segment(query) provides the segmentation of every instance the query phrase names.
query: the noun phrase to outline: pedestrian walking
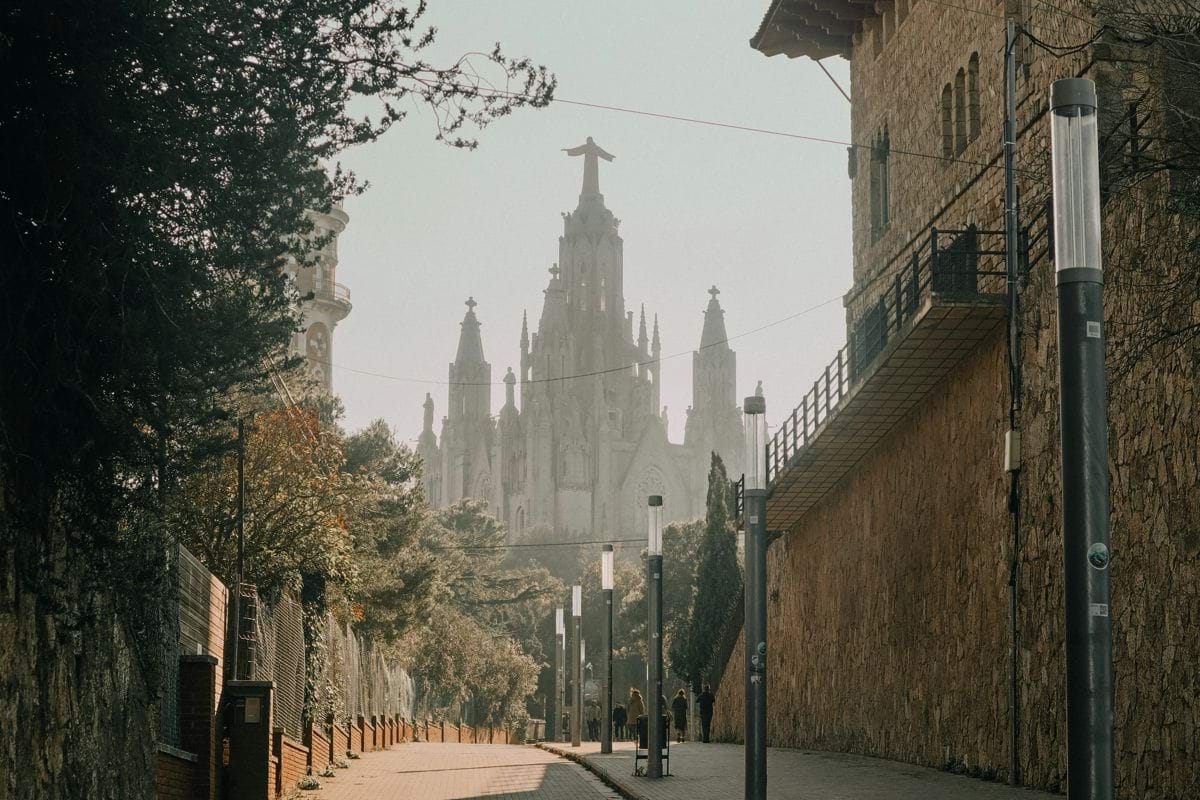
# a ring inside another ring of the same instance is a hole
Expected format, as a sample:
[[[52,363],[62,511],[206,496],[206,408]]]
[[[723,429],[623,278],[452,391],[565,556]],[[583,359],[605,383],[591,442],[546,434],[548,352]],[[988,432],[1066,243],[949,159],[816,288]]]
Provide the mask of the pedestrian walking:
[[[682,743],[685,739],[687,726],[688,702],[684,689],[680,689],[672,701],[671,708],[677,743]]]
[[[645,704],[640,692],[636,689],[631,689],[628,707],[627,724],[630,729],[629,734],[631,739],[637,737],[637,722],[638,718],[646,714]]]
[[[715,697],[711,691],[711,686],[704,683],[701,694],[697,698],[699,709],[701,725],[702,739],[703,743],[709,743],[710,739],[710,729],[713,716],[715,701]]]
[[[595,741],[599,739],[601,716],[599,704],[593,701],[588,704],[586,717],[589,740]]]
[[[613,736],[614,740],[624,740],[626,736],[625,730],[628,717],[624,705],[617,703],[612,711]]]

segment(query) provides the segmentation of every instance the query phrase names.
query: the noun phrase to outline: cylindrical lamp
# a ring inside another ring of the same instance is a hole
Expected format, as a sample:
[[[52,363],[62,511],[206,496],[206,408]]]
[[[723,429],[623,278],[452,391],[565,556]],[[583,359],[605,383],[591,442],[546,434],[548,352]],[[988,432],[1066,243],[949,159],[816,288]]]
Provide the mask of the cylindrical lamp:
[[[1102,270],[1100,223],[1100,192],[1098,146],[1098,121],[1095,83],[1089,80],[1076,78],[1054,81],[1051,90],[1051,125],[1055,258],[1056,271],[1078,268]]]
[[[583,655],[582,646],[582,589],[581,585],[573,585],[572,590],[572,618],[573,656],[572,672],[573,678],[571,724],[571,736],[572,746],[579,747],[581,742],[582,705],[582,679],[581,668]]]
[[[662,497],[658,495],[650,495],[648,499],[648,554],[652,556],[662,555],[663,519],[663,512]]]
[[[1050,94],[1055,256],[1058,301],[1062,541],[1064,562],[1067,759],[1070,799],[1111,800],[1114,792],[1114,699],[1109,518],[1110,512],[1101,230],[1097,99],[1094,81],[1072,78],[1053,82]]]
[[[555,631],[556,635],[565,635],[564,612],[564,608],[560,606],[556,608],[555,615]]]
[[[765,411],[765,399],[759,395],[745,398],[743,408],[746,417],[744,429],[745,433],[745,456],[746,462],[744,490],[765,490],[767,486],[766,462],[767,426]]]
[[[614,561],[613,544],[606,544],[602,546],[601,571],[602,593],[605,605],[605,614],[601,625],[602,641],[602,666],[600,691],[602,708],[601,727],[601,753],[612,753],[612,660]]]

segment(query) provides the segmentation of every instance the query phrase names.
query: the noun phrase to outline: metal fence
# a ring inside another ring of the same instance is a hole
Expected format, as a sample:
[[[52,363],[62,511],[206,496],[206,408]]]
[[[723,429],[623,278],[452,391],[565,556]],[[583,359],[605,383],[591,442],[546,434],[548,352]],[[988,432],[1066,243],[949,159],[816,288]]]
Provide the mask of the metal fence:
[[[933,294],[964,299],[984,294],[1004,294],[1007,289],[1007,277],[1004,265],[1004,231],[981,230],[971,227],[955,230],[941,230],[930,227],[928,236],[915,244],[907,257],[898,261],[899,266],[875,279],[856,302],[861,309],[851,326],[849,339],[770,440],[767,447],[767,479],[773,481],[796,453],[804,447],[849,394],[851,386],[866,376],[889,343],[908,324]],[[1026,231],[1022,241],[1030,239]]]
[[[323,720],[330,716],[339,721],[354,721],[359,716],[369,717],[374,715],[414,717],[416,702],[415,684],[407,672],[385,656],[383,652],[367,638],[358,636],[350,626],[340,623],[330,614],[325,621],[322,648],[323,661],[314,671],[313,718]]]
[[[243,585],[241,638],[250,680],[274,680],[273,716],[275,724],[282,727],[287,734],[298,741],[302,741],[307,675],[302,604],[291,594],[284,592],[268,601],[259,596],[252,586]]]

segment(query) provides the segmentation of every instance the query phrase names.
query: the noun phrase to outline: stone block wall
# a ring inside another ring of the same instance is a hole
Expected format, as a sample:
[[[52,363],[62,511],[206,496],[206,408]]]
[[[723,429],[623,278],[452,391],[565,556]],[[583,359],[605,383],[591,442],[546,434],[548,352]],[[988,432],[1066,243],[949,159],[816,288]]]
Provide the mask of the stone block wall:
[[[1004,375],[1004,339],[999,332],[980,346],[974,357],[955,373],[812,512],[769,548],[769,591],[768,734],[773,745],[845,751],[934,765],[959,762],[993,775],[1006,764],[1007,565],[1008,519],[1002,457],[1005,403],[997,387]],[[740,738],[743,682],[742,645],[735,646],[720,685],[714,724],[719,739]]]

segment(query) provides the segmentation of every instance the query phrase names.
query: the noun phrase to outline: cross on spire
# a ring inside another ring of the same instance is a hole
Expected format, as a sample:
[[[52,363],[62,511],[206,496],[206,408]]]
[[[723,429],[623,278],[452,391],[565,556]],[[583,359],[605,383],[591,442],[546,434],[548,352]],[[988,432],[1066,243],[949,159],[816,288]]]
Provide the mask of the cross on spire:
[[[473,310],[478,304],[473,298],[473,296],[469,296],[468,300],[465,303],[470,311],[468,312],[473,312]]]
[[[712,297],[715,300],[720,291],[714,284],[708,291],[708,292]]]
[[[557,279],[561,270],[555,262],[548,270],[551,275],[553,279]]]

